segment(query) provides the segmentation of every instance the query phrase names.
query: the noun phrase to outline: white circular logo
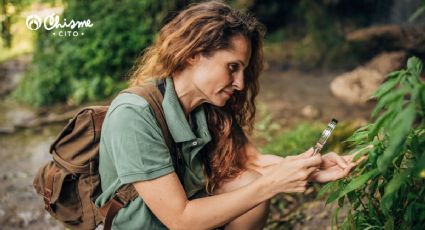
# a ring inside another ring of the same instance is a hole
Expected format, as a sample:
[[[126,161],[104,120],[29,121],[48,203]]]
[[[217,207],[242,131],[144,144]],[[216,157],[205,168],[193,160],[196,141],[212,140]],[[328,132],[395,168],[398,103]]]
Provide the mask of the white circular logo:
[[[42,22],[41,18],[36,15],[31,15],[27,17],[26,21],[26,25],[28,29],[32,30],[36,30],[40,28],[42,24]]]

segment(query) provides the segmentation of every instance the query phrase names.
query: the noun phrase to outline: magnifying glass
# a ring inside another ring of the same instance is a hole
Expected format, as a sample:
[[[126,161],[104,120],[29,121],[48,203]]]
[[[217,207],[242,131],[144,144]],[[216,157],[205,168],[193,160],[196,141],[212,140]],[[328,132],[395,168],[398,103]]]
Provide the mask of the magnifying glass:
[[[327,140],[335,128],[338,122],[336,119],[332,119],[328,124],[324,131],[322,133],[321,137],[313,148],[314,152],[313,155],[315,155],[317,153],[319,153],[325,144]]]

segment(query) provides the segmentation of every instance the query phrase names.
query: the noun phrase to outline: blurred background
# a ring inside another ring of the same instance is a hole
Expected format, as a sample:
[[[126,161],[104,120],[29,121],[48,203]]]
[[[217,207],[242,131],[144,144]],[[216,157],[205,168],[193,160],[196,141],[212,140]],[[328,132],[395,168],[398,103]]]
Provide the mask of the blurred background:
[[[150,45],[159,29],[181,9],[191,3],[199,1],[180,0],[158,1],[154,0],[90,1],[64,0],[0,0],[0,195],[0,225],[2,229],[64,229],[44,211],[40,197],[36,196],[32,184],[32,178],[39,167],[50,157],[48,151],[49,145],[68,119],[83,106],[98,104],[108,104],[119,91],[125,88],[128,74],[136,60],[146,47]],[[263,152],[286,156],[300,153],[312,146],[329,120],[336,117],[340,122],[324,151],[343,153],[349,150],[343,141],[356,129],[368,122],[376,101],[369,99],[388,73],[405,67],[407,58],[414,55],[425,60],[425,0],[232,0],[225,1],[236,8],[252,12],[268,28],[265,40],[265,68],[261,77],[261,90],[257,102],[258,108],[254,139]],[[304,194],[285,194],[272,199],[272,207],[266,229],[329,229],[333,207],[316,198],[318,185],[314,185]],[[60,28],[49,30],[38,28],[27,19],[34,15],[43,18],[53,14],[60,15],[60,22],[90,20],[93,26],[81,28]]]

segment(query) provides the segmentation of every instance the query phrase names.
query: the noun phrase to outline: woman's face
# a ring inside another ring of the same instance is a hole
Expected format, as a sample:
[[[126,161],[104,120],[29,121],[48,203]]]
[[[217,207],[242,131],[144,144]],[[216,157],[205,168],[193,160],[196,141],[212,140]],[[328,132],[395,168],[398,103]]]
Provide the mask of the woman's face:
[[[200,55],[193,61],[191,67],[193,72],[192,77],[193,77],[192,81],[203,99],[209,103],[218,106],[223,106],[236,90],[242,90],[244,86],[244,70],[249,62],[251,54],[251,49],[250,44],[244,36],[235,36],[232,40],[233,48],[228,50],[221,50],[214,52],[211,56],[207,57]]]

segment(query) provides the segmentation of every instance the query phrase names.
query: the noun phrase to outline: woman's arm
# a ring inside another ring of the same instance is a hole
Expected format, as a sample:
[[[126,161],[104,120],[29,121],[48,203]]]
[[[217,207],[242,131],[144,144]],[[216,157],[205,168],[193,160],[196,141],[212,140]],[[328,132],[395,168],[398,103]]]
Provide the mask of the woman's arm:
[[[269,170],[258,179],[251,183],[241,188],[231,192],[192,200],[188,200],[181,184],[177,176],[174,172],[152,180],[143,181],[134,183],[136,189],[141,197],[147,205],[158,218],[163,223],[170,229],[209,229],[223,225],[251,209],[255,206],[279,193],[286,192],[304,192],[307,180],[311,173],[314,172],[321,163],[320,156],[309,157],[302,157],[285,159],[279,163],[269,166]]]
[[[157,179],[135,183],[134,186],[147,205],[158,218],[170,229],[209,229],[223,225],[229,222],[263,201],[270,198],[274,195],[267,187],[266,180],[260,178],[247,186],[231,192],[188,201],[182,186],[175,172]]]
[[[282,157],[270,154],[262,154],[253,144],[249,142],[246,146],[245,148],[250,159],[251,159],[250,165],[249,167],[263,175],[270,169],[270,166],[278,164],[284,160],[284,158]]]
[[[334,152],[330,152],[324,155],[321,155],[323,160],[321,166],[315,172],[311,174],[309,181],[324,183],[337,180],[342,178],[348,175],[353,168],[360,162],[364,159],[364,157],[355,162],[351,162],[355,154],[350,155],[340,156]],[[250,168],[251,168],[264,175],[270,168],[270,166],[280,163],[284,158],[279,156],[268,154],[263,154],[251,143],[246,144],[246,149],[252,161]],[[304,153],[308,155],[312,149]],[[291,157],[297,157],[296,155]]]

